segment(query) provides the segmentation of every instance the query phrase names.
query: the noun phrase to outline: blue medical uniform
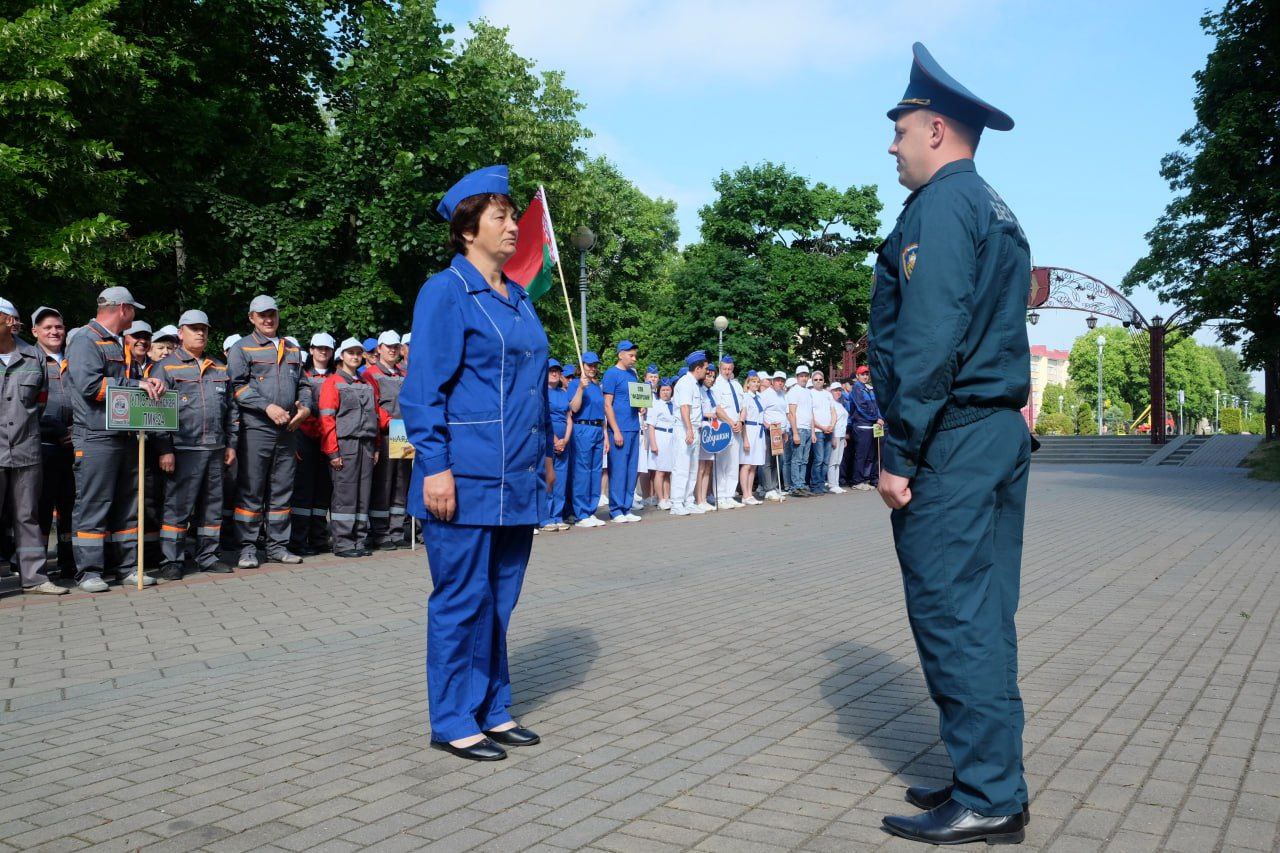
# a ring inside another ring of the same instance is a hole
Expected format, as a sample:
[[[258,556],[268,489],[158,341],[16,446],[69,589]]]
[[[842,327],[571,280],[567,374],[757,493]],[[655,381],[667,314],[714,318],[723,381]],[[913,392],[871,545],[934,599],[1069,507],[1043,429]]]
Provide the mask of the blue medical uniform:
[[[603,466],[604,416],[604,402],[603,391],[598,383],[590,383],[584,388],[581,406],[578,412],[574,414],[574,430],[571,438],[572,466],[572,510],[575,517],[582,519],[594,515],[599,503]],[[567,389],[571,399],[576,394],[580,380],[575,379]]]
[[[568,445],[563,452],[555,452],[553,444],[550,449],[556,479],[548,494],[548,511],[542,522],[543,526],[561,522],[565,514],[566,495],[569,477],[568,472],[571,449]],[[568,426],[570,394],[565,388],[548,388],[549,411],[555,439],[562,439],[567,432]]]
[[[610,434],[605,437],[608,453],[610,476],[609,492],[610,516],[614,518],[631,513],[638,474],[639,428],[639,409],[631,406],[629,383],[639,383],[639,377],[634,369],[622,369],[614,365],[605,372],[601,386],[602,394],[613,394],[613,411],[617,426],[623,437],[623,445],[618,448]]]
[[[424,522],[424,536],[433,586],[428,607],[427,675],[432,739],[442,742],[461,739],[509,722],[511,699],[505,637],[527,565],[534,530],[546,508],[545,461],[551,428],[547,382],[548,343],[543,327],[523,287],[504,277],[510,295],[502,297],[462,255],[421,287],[414,309],[414,355],[399,399],[408,438],[416,448],[407,511]],[[455,480],[457,509],[452,521],[437,520],[425,509],[423,478],[450,469]]]

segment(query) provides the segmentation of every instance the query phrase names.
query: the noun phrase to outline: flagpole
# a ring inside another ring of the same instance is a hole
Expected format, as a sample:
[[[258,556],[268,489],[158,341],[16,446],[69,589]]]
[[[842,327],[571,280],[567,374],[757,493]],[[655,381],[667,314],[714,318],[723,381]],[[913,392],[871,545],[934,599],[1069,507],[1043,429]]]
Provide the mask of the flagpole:
[[[573,308],[568,294],[566,281],[563,272],[559,255],[558,246],[556,246],[556,266],[562,288],[562,293],[566,306],[567,314],[571,328],[571,333],[577,357],[577,364],[581,370],[582,362],[582,351],[579,342],[573,317]],[[552,222],[549,207],[549,202],[544,186],[538,185],[543,197],[543,201],[547,214],[548,222]],[[554,227],[553,224],[551,237],[553,245],[555,245]]]

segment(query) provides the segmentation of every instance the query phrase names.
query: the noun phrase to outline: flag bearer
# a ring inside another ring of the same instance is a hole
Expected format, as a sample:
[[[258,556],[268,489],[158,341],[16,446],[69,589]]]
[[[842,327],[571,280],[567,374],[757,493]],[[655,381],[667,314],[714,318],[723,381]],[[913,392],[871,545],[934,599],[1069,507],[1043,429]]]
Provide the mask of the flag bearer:
[[[906,94],[888,114],[895,126],[889,153],[895,157],[900,182],[911,191],[892,231],[878,253],[870,311],[869,360],[886,427],[878,492],[888,506],[903,579],[907,613],[930,695],[938,705],[941,740],[952,762],[952,784],[938,788],[912,787],[907,800],[927,812],[883,819],[888,832],[919,842],[949,845],[983,840],[990,844],[1023,842],[1028,792],[1023,770],[1023,706],[1018,687],[1016,611],[1019,594],[1024,518],[1032,440],[1020,412],[1031,387],[1024,299],[1031,270],[1029,244],[1013,213],[993,188],[977,174],[973,158],[982,129],[1010,130],[1014,121],[958,84],[918,42]]]
[[[206,355],[208,351],[209,321],[204,311],[188,310],[179,319],[179,347],[155,365],[154,372],[163,378],[167,386],[178,394],[178,433],[159,433],[155,440],[159,453],[158,464],[166,479],[160,535],[163,561],[157,576],[162,580],[177,580],[183,577],[185,542],[189,526],[194,522],[196,545],[193,563],[199,572],[231,573],[232,568],[218,559],[221,534],[224,468],[234,462],[237,426],[225,363]]]
[[[302,378],[302,358],[299,348],[288,343],[279,334],[280,321],[277,303],[271,296],[259,295],[252,300],[248,312],[253,331],[233,344],[228,358],[228,369],[241,421],[241,449],[239,455],[239,496],[235,514],[239,536],[239,568],[258,568],[257,544],[266,516],[267,560],[294,565],[303,560],[288,549],[291,524],[291,503],[296,462],[296,430],[315,407],[309,386]]]
[[[545,513],[547,484],[554,476],[549,452],[552,433],[547,394],[548,341],[527,292],[501,271],[515,251],[518,229],[514,206],[509,198],[507,167],[490,167],[466,176],[447,193],[438,210],[450,224],[450,244],[457,253],[448,268],[425,282],[415,303],[413,327],[420,335],[401,398],[407,433],[416,450],[408,507],[426,522],[424,534],[433,586],[428,609],[427,673],[432,746],[464,759],[493,761],[507,757],[504,748],[537,744],[541,738],[512,719],[506,635],[527,566],[535,527]]]
[[[621,340],[617,346],[617,363],[606,371],[601,385],[608,428],[608,451],[610,475],[609,502],[611,519],[617,523],[640,522],[641,517],[631,512],[633,504],[638,471],[640,409],[630,404],[630,384],[639,384],[639,377],[635,370],[637,346],[629,340]]]
[[[575,526],[583,528],[598,527],[605,524],[594,516],[599,503],[603,467],[605,415],[604,398],[598,379],[599,358],[593,351],[584,352],[581,375],[570,387],[570,408],[575,424],[572,447],[572,459],[573,515],[579,519]]]
[[[335,556],[346,558],[370,555],[372,551],[367,546],[370,497],[374,467],[380,455],[381,435],[390,419],[386,411],[380,406],[377,387],[358,371],[364,362],[364,345],[354,338],[346,338],[338,349],[340,363],[323,384],[319,399],[322,451],[327,457],[333,472],[333,491],[330,509]]]
[[[389,459],[385,445],[374,468],[370,515],[369,548],[377,550],[393,550],[406,544],[405,508],[412,465],[412,459]],[[388,420],[402,420],[399,398],[405,375],[401,362],[401,340],[397,332],[390,330],[381,333],[377,340],[377,359],[363,374],[377,389],[381,406],[388,415]]]
[[[72,437],[72,391],[68,374],[65,347],[66,330],[62,315],[55,309],[42,305],[32,316],[32,331],[44,360],[48,398],[41,420],[41,446],[43,465],[43,480],[39,512],[41,532],[46,542],[52,529],[55,511],[57,516],[57,558],[63,580],[72,580],[76,574],[72,542],[72,521],[75,501],[74,456]]]
[[[108,587],[102,575],[115,574],[124,585],[135,584],[138,540],[137,517],[137,454],[135,437],[128,432],[107,430],[105,407],[108,387],[141,388],[154,400],[164,393],[165,385],[159,377],[140,377],[131,368],[132,359],[120,335],[134,322],[135,310],[144,307],[135,301],[126,287],[106,287],[97,297],[97,316],[69,340],[67,359],[72,391],[77,500],[73,516],[74,540],[78,587],[85,592],[104,592]],[[144,577],[146,587],[155,584],[154,578]]]
[[[313,412],[298,428],[298,455],[291,512],[290,550],[302,556],[319,554],[328,549],[329,530],[328,515],[332,492],[331,470],[328,459],[320,449],[321,430],[318,414]],[[310,357],[304,368],[303,379],[310,387],[311,399],[318,400],[322,385],[333,371],[336,343],[331,335],[321,332],[311,336],[309,348]]]
[[[43,475],[41,449],[40,417],[47,401],[47,385],[44,355],[37,349],[19,340],[16,334],[22,327],[17,309],[6,299],[0,298],[0,507],[9,507],[15,553],[24,591],[40,594],[64,594],[68,590],[50,581],[47,572],[47,539],[41,536],[38,514]]]

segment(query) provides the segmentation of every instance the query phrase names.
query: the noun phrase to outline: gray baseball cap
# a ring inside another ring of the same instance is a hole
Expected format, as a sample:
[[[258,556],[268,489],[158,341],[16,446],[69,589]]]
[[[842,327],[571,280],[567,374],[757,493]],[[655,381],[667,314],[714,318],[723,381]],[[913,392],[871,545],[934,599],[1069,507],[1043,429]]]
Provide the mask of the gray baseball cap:
[[[122,286],[113,286],[105,289],[100,292],[97,299],[97,304],[100,306],[129,304],[139,309],[143,309],[146,307],[135,300],[129,290]]]
[[[273,297],[263,294],[255,297],[251,302],[249,307],[249,311],[255,313],[262,313],[271,310],[278,310],[278,306]]]
[[[180,317],[178,325],[181,326],[202,325],[209,326],[209,320],[206,313],[195,309],[184,311]]]
[[[150,336],[154,333],[149,323],[142,321],[135,320],[131,326],[124,331],[125,335],[137,336],[141,334],[145,334]]]
[[[32,314],[32,325],[35,326],[45,317],[49,315],[54,315],[62,319],[62,313],[56,309],[46,306],[41,306]]]

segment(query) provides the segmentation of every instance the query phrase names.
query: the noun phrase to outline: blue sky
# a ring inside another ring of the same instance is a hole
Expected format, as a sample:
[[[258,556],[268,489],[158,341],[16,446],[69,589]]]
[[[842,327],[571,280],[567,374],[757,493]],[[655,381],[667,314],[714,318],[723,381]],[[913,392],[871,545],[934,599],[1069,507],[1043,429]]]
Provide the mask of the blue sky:
[[[884,114],[906,88],[912,41],[922,40],[943,66],[970,89],[1010,113],[1018,124],[1011,133],[986,132],[978,156],[978,168],[1018,215],[1031,241],[1035,264],[1072,267],[1116,285],[1145,249],[1144,237],[1171,197],[1158,165],[1193,121],[1193,77],[1213,45],[1198,23],[1209,5],[1195,0],[1086,0],[1072,3],[1022,0],[842,0],[773,0],[443,0],[440,13],[464,34],[466,22],[481,16],[508,28],[514,48],[546,69],[562,69],[587,106],[582,119],[596,134],[587,148],[614,161],[644,191],[676,200],[684,243],[697,240],[698,208],[713,198],[711,183],[721,171],[767,160],[784,163],[809,179],[839,186],[877,184],[884,207],[882,231],[888,231],[905,195],[887,152],[891,125]],[[1085,329],[1082,314],[1050,310],[1031,331],[1032,342],[1064,348]],[[1132,297],[1145,316],[1170,313],[1148,292]]]

